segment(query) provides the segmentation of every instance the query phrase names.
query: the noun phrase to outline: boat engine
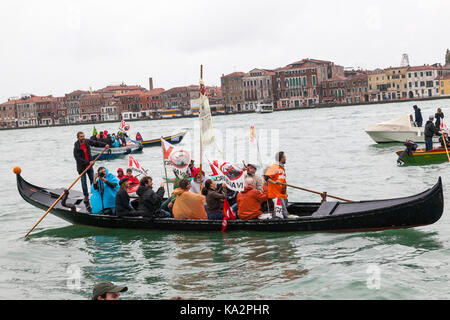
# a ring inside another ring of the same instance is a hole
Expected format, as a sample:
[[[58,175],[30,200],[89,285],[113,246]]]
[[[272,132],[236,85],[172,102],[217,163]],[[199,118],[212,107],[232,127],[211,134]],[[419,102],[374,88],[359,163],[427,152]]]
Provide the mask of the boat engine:
[[[416,151],[418,147],[418,146],[415,142],[411,140],[407,140],[404,144],[406,147],[406,148],[400,156],[397,161],[398,165],[399,163],[400,165],[404,163],[403,159],[406,154],[407,154],[410,156],[412,156],[412,152]]]

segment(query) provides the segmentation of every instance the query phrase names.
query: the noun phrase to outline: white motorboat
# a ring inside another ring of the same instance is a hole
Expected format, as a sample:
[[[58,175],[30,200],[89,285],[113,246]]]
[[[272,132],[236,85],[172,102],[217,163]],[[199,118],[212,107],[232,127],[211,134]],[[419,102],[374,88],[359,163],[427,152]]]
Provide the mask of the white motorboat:
[[[413,121],[411,121],[410,115],[404,115],[396,119],[385,122],[380,123],[369,127],[365,130],[368,135],[377,143],[404,142],[407,140],[411,140],[417,143],[425,143],[424,131],[424,127],[417,127]],[[436,136],[432,138],[434,142],[438,142],[439,137]]]
[[[260,104],[262,105],[258,105],[255,111],[258,113],[270,113],[274,112],[273,105],[269,104]]]

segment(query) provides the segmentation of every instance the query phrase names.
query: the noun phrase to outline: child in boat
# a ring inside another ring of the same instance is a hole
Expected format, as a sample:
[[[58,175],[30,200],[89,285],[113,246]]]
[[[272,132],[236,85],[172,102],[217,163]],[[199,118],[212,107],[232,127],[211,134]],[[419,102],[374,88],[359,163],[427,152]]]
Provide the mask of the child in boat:
[[[176,197],[176,199],[173,208],[173,215],[175,219],[186,219],[207,220],[208,218],[204,205],[205,201],[205,197],[203,195],[190,192],[190,181],[187,179],[182,179],[179,184],[179,188],[175,189],[173,193]]]

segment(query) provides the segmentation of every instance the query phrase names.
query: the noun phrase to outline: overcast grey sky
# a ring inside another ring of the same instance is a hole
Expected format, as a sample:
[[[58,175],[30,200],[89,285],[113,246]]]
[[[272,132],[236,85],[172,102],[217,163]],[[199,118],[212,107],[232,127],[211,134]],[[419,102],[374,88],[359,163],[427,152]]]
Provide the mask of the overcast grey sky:
[[[60,96],[75,89],[97,89],[109,84],[124,82],[148,87],[148,77],[153,76],[155,87],[165,88],[198,83],[200,64],[204,64],[206,85],[220,85],[220,75],[237,71],[248,71],[255,67],[275,68],[306,57],[330,60],[343,66],[370,69],[400,65],[402,53],[408,53],[412,65],[443,63],[446,49],[450,46],[450,0],[379,0],[297,1],[195,0],[138,0],[116,1],[91,0],[87,1],[63,0],[0,0],[0,101],[25,93]]]

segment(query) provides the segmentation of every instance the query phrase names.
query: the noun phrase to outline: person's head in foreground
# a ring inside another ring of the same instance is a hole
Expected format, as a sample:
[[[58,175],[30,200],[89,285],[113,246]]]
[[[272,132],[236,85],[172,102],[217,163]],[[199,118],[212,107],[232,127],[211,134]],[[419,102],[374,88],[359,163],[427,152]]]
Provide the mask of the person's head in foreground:
[[[101,282],[99,283],[98,283],[94,286],[93,291],[92,300],[120,300],[120,293],[125,292],[129,289],[128,288],[124,286],[117,286],[110,282]]]

